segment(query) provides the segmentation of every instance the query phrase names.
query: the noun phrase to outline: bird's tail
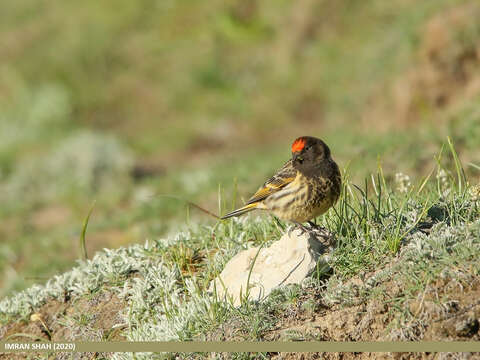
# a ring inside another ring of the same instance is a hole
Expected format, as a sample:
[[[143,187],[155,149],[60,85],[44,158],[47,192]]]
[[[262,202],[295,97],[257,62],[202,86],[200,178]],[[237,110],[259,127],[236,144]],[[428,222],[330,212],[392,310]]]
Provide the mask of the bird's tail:
[[[259,203],[252,203],[246,205],[227,214],[221,217],[221,219],[226,219],[232,217],[241,215],[248,212],[256,209],[258,204]]]

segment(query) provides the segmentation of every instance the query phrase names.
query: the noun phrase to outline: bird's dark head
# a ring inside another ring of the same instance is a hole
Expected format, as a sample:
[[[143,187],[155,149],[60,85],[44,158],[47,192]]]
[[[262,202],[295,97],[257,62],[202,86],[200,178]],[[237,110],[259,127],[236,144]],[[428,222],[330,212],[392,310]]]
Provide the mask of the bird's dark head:
[[[307,136],[303,136],[295,140],[292,145],[292,159],[294,167],[298,168],[299,170],[304,169],[312,168],[318,165],[326,160],[330,160],[330,150],[326,144],[320,139],[313,137]]]

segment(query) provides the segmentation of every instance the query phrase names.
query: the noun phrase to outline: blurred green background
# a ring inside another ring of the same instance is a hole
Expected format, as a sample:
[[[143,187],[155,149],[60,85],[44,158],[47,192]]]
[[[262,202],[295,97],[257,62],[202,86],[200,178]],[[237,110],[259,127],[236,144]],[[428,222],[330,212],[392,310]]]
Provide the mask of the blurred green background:
[[[311,135],[323,138],[331,147],[334,158],[359,184],[381,164],[388,179],[394,183],[396,173],[407,174],[417,182],[435,166],[435,157],[448,135],[452,137],[471,182],[478,182],[480,157],[480,9],[479,1],[443,0],[335,0],[255,0],[201,1],[175,0],[107,1],[22,0],[1,2],[0,16],[0,297],[47,279],[71,267],[80,256],[78,240],[84,218],[96,200],[87,235],[88,255],[104,247],[112,248],[178,232],[192,222],[211,223],[215,220],[194,209],[187,210],[184,198],[217,213],[220,193],[224,207],[229,209],[246,198],[289,157],[290,144],[297,136]]]

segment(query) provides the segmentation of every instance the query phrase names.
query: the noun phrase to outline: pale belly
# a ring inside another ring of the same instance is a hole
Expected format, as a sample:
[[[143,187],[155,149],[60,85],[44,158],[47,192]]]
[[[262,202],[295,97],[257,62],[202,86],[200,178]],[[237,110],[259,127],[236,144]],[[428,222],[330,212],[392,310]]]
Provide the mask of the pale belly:
[[[287,221],[291,221],[301,223],[306,222],[312,219],[325,213],[332,205],[332,201],[324,201],[321,205],[316,207],[298,206],[293,206],[287,209],[279,210],[281,209],[272,209],[271,211],[274,215],[283,220]]]

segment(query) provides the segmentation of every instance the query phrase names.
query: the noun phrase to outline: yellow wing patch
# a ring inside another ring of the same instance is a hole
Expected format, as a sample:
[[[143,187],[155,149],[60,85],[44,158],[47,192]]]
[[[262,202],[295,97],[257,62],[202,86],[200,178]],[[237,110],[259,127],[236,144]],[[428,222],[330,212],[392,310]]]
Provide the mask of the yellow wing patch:
[[[247,204],[249,204],[260,201],[266,198],[272,194],[278,191],[290,183],[295,179],[295,176],[290,176],[288,177],[277,177],[270,180],[270,182],[265,183],[263,187],[262,187],[248,200]]]

